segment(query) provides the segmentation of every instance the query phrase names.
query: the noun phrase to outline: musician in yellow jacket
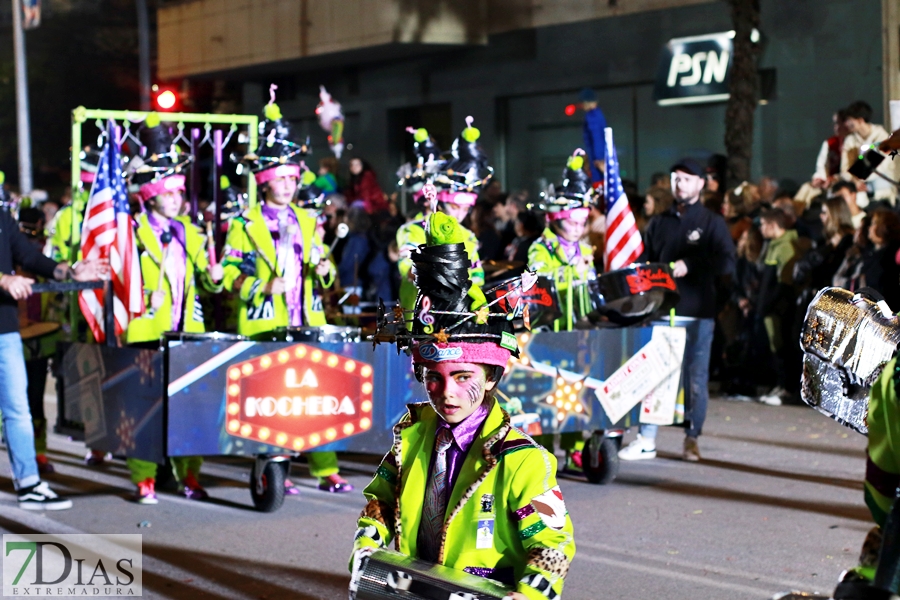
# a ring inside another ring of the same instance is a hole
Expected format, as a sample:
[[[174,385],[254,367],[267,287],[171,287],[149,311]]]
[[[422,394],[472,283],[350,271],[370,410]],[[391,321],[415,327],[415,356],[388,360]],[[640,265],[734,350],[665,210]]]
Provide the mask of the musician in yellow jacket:
[[[557,187],[552,186],[545,192],[541,206],[546,212],[549,223],[542,236],[533,242],[528,252],[528,268],[554,280],[563,317],[555,321],[554,330],[571,330],[574,321],[587,316],[591,309],[587,283],[596,276],[592,247],[582,241],[591,206],[594,201],[594,191],[584,169],[583,151],[577,149],[567,162],[562,183]],[[571,432],[560,435],[561,447],[568,452],[570,469],[581,469],[584,440],[581,432]],[[554,435],[546,434],[534,438],[552,450]]]
[[[478,141],[481,132],[472,125],[472,117],[466,119],[467,126],[453,143],[451,150],[451,157],[447,160],[439,160],[440,151],[433,142],[425,129],[415,130],[414,135],[418,165],[407,180],[413,182],[423,181],[431,182],[435,189],[434,208],[452,217],[461,223],[475,205],[479,191],[492,177],[493,171]],[[398,265],[401,277],[399,294],[401,306],[408,311],[412,310],[416,297],[416,290],[412,268],[411,252],[426,241],[425,222],[432,208],[430,199],[425,199],[425,212],[400,228],[396,235],[400,258]],[[479,286],[484,284],[484,272],[478,250],[478,241],[474,233],[464,227],[460,230],[465,234],[465,246],[470,263],[469,272],[472,281]],[[416,193],[423,194],[423,188]]]
[[[241,301],[238,334],[254,337],[284,327],[316,327],[326,325],[320,288],[330,288],[334,283],[336,271],[316,230],[316,219],[305,209],[293,203],[305,166],[300,158],[308,152],[308,145],[295,143],[289,124],[283,119],[278,105],[272,102],[265,107],[265,120],[260,123],[260,147],[244,159],[253,171],[263,201],[231,222],[226,240],[224,261],[226,286],[238,294]],[[308,455],[311,474],[318,478],[319,489],[337,493],[352,491],[352,486],[340,477],[336,454],[332,452],[312,453]],[[297,494],[297,488],[287,481],[286,493]]]
[[[392,544],[402,554],[494,580],[510,587],[512,598],[539,600],[561,597],[564,581],[575,552],[573,525],[556,479],[556,458],[520,431],[511,427],[509,417],[492,396],[511,354],[519,354],[508,316],[489,307],[482,291],[457,265],[465,260],[462,229],[451,217],[437,213],[429,217],[429,242],[414,253],[419,294],[411,332],[390,333],[395,323],[380,322],[376,340],[395,338],[399,345],[412,351],[416,378],[423,382],[429,402],[412,405],[394,429],[394,443],[364,493],[368,501],[359,518],[351,564],[351,599],[368,554]]]
[[[173,331],[201,333],[205,331],[202,311],[196,289],[196,277],[211,292],[221,292],[222,266],[209,264],[206,248],[207,240],[187,218],[179,217],[183,203],[185,177],[179,172],[190,160],[175,149],[170,135],[156,113],[150,113],[140,136],[146,149],[146,155],[132,160],[131,181],[140,185],[139,192],[146,211],[136,217],[136,242],[140,255],[142,280],[144,287],[146,312],[130,322],[126,331],[126,341],[131,344],[158,341],[163,333]],[[182,494],[189,499],[203,500],[209,497],[198,481],[202,457],[174,457],[171,461]],[[136,501],[141,504],[157,504],[155,485],[158,464],[135,458],[127,458],[132,480],[137,486]]]

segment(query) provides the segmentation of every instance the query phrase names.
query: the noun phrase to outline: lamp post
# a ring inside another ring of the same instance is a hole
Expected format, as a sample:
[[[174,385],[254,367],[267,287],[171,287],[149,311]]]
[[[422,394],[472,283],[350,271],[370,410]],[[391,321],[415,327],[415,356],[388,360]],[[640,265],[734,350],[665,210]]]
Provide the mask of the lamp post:
[[[22,194],[30,194],[33,188],[28,90],[24,32],[22,25],[22,11],[21,0],[12,0],[14,53],[16,80],[16,100],[19,176],[19,189]]]

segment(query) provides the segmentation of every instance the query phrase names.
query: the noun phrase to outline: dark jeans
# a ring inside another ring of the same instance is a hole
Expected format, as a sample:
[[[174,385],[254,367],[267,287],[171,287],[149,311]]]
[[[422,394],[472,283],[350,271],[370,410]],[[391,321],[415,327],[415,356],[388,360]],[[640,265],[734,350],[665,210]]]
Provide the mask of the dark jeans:
[[[706,416],[709,397],[708,384],[711,349],[716,320],[711,319],[696,319],[694,325],[687,327],[687,331],[682,376],[684,388],[686,413],[685,417],[688,425],[685,435],[697,438],[701,433]],[[655,438],[659,426],[645,424],[640,427],[641,436],[648,438]]]

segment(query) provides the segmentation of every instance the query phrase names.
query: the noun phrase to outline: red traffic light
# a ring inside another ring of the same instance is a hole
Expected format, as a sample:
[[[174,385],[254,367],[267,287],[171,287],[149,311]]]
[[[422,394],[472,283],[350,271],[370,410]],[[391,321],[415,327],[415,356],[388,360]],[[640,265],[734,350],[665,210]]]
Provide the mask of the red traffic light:
[[[574,104],[570,104],[565,107],[564,111],[567,117],[568,116],[572,116],[575,114],[576,110],[576,105]]]
[[[160,88],[155,92],[154,101],[157,110],[164,111],[169,111],[175,108],[178,100],[176,93],[170,89]]]

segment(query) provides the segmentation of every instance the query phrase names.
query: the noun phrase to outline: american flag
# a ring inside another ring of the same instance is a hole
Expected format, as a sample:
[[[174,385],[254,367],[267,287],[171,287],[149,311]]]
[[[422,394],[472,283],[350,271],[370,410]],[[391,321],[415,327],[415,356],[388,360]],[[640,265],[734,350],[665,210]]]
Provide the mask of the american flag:
[[[604,252],[605,271],[610,271],[622,268],[636,261],[642,253],[644,248],[641,236],[623,188],[620,176],[616,150],[613,141],[612,129],[607,127],[605,131],[605,138],[607,159],[604,186],[606,193],[606,242]]]
[[[84,260],[109,258],[114,297],[115,335],[123,333],[131,319],[144,312],[143,292],[139,258],[134,238],[127,193],[120,169],[119,150],[117,142],[117,131],[113,120],[109,120],[107,129],[106,142],[100,158],[96,175],[87,204],[82,233],[82,256]],[[81,291],[79,298],[79,304],[94,337],[99,342],[105,341],[104,320],[104,289]]]

